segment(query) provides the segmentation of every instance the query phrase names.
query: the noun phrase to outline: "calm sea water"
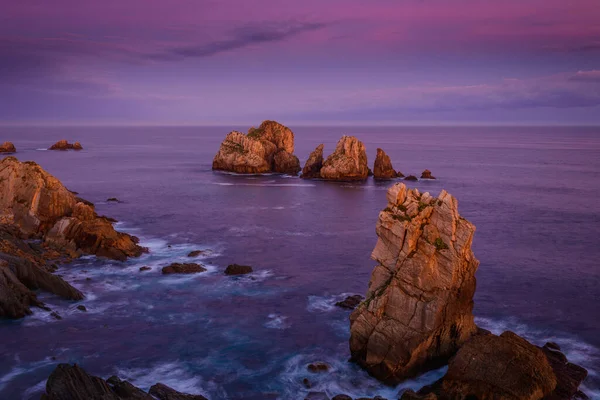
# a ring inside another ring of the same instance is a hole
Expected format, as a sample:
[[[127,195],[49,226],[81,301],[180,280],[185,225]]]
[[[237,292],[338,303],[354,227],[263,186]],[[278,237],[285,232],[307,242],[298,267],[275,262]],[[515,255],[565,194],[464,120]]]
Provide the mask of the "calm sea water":
[[[0,127],[0,142],[11,139],[17,147],[19,160],[34,160],[83,197],[96,203],[98,212],[119,219],[119,228],[138,235],[152,253],[125,263],[99,261],[89,257],[63,267],[58,272],[86,294],[87,314],[75,309],[76,305],[45,294],[39,296],[65,318],[57,322],[40,309],[22,321],[0,321],[0,399],[38,399],[47,377],[58,362],[77,362],[94,374],[107,377],[115,373],[146,389],[158,381],[187,392],[202,393],[213,399],[301,399],[308,392],[301,380],[308,377],[313,386],[311,390],[393,398],[406,387],[418,388],[444,374],[442,369],[394,388],[384,387],[348,361],[349,313],[333,305],[347,294],[364,293],[374,264],[369,255],[376,241],[375,228],[378,211],[385,207],[385,190],[391,183],[331,183],[279,176],[238,176],[211,172],[212,158],[229,127],[25,128]],[[585,387],[591,397],[600,398],[600,128],[462,128],[372,128],[292,127],[296,135],[296,152],[303,163],[318,143],[325,143],[325,154],[330,153],[341,134],[354,134],[366,144],[371,165],[378,146],[389,154],[396,169],[416,174],[428,167],[439,180],[408,183],[435,195],[444,188],[457,197],[461,214],[478,226],[473,249],[480,262],[474,311],[479,324],[498,333],[509,328],[539,345],[550,339],[561,345],[571,360],[591,370]],[[210,272],[193,276],[162,277],[160,266],[187,259],[189,250],[212,249],[213,255],[201,259]],[[61,138],[80,141],[86,150],[79,152],[40,151]],[[255,274],[239,278],[224,277],[223,268],[233,262],[255,266]],[[320,360],[332,364],[331,373],[319,375],[307,373],[306,364]],[[118,197],[123,203],[106,204],[108,197]],[[137,272],[142,265],[152,266],[152,272]]]

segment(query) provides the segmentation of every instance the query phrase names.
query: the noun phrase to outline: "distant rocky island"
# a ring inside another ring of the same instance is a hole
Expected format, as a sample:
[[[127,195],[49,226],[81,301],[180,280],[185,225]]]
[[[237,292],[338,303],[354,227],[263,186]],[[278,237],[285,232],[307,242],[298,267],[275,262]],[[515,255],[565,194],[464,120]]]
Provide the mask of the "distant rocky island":
[[[70,143],[66,140],[60,140],[50,147],[49,150],[60,150],[64,151],[69,150],[81,150],[83,149],[82,145],[78,142]]]
[[[219,149],[213,160],[212,170],[225,171],[241,174],[279,173],[295,176],[301,171],[301,179],[316,179],[334,181],[363,181],[372,175],[379,180],[395,179],[404,177],[403,173],[394,170],[390,158],[382,149],[378,148],[373,172],[369,169],[365,144],[354,136],[342,136],[338,142],[334,151],[325,159],[323,154],[324,144],[319,144],[309,156],[302,170],[298,159],[294,154],[294,133],[287,127],[275,121],[266,120],[257,128],[250,128],[247,134],[235,131],[230,132],[221,144]],[[435,179],[429,170],[425,170],[422,175],[422,179]],[[407,180],[418,180],[415,176],[410,176]]]

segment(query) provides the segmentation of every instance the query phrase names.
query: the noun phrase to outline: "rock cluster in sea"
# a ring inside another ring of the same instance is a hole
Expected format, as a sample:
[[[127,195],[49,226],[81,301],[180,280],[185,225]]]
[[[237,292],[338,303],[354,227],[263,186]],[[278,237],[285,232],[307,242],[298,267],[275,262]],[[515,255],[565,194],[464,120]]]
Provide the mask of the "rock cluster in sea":
[[[416,392],[406,391],[401,399],[512,399],[570,399],[579,394],[578,387],[588,374],[586,370],[569,362],[556,344],[548,343],[540,349],[509,330],[498,336],[476,327],[472,312],[476,282],[474,276],[479,264],[471,249],[475,226],[458,214],[458,204],[455,198],[443,190],[437,198],[399,183],[392,186],[387,193],[387,207],[380,212],[376,228],[378,240],[371,257],[379,263],[373,271],[365,299],[350,316],[351,331],[350,348],[353,360],[363,367],[373,376],[387,383],[394,384],[449,363],[447,373],[437,382]]]
[[[113,400],[207,400],[204,396],[181,393],[161,383],[154,384],[147,393],[130,383],[115,376],[110,377],[106,380],[89,374],[77,365],[59,364],[48,378],[44,394],[42,395],[41,400],[82,400],[86,399]]]
[[[272,172],[295,175],[300,171],[300,164],[298,159],[294,154],[294,134],[290,129],[277,122],[266,120],[257,128],[250,128],[247,134],[235,131],[230,132],[222,143],[213,160],[212,169],[247,174],[255,174]]]
[[[16,148],[12,142],[5,142],[1,144],[0,145],[0,153],[14,153],[16,152]]]
[[[54,144],[48,149],[51,150],[81,150],[83,149],[82,145],[78,142],[72,143],[73,144],[70,143],[66,140],[60,140]]]
[[[60,181],[33,162],[21,162],[13,157],[7,157],[0,161],[0,316],[19,318],[31,313],[30,306],[44,306],[37,299],[33,290],[41,289],[71,300],[83,299],[83,295],[57,275],[52,275],[56,261],[67,261],[85,254],[90,254],[122,261],[130,257],[136,257],[148,250],[138,245],[139,240],[135,237],[115,230],[111,220],[96,213],[93,204],[80,198],[64,187]]]

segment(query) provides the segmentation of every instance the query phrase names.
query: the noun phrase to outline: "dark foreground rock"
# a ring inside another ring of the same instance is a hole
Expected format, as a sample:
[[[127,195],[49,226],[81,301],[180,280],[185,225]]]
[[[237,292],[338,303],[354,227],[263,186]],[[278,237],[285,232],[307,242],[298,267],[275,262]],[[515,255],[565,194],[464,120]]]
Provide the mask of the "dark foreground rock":
[[[351,309],[352,310],[356,308],[364,299],[364,297],[360,295],[353,295],[347,297],[342,301],[336,302],[336,306],[347,309]]]
[[[252,272],[253,272],[253,268],[250,266],[241,265],[235,264],[231,264],[226,268],[225,273],[227,275],[239,275],[248,274]]]
[[[372,274],[366,298],[350,316],[351,326],[350,348],[353,359],[381,381],[395,383],[445,364],[477,330],[472,312],[475,287],[475,273],[479,264],[471,249],[475,227],[458,214],[458,200],[443,190],[436,198],[427,193],[422,194],[416,189],[408,190],[404,184],[398,182],[387,191],[388,206],[379,214],[376,230],[378,240],[371,257],[378,262]]]
[[[203,396],[180,393],[165,385],[158,383],[151,388],[149,394],[127,382],[113,376],[107,380],[90,375],[76,364],[59,364],[49,377],[46,384],[46,392],[42,395],[41,400],[151,400],[155,399],[164,400],[208,400]]]
[[[9,142],[4,142],[4,143],[0,145],[0,153],[14,153],[16,152],[16,148],[13,143]]]
[[[49,148],[49,150],[82,150],[83,148],[79,142],[76,142],[72,144],[70,143],[66,140],[60,140]]]
[[[207,270],[199,264],[195,263],[173,263],[169,265],[162,268],[162,274],[190,274],[204,272]]]
[[[540,400],[561,400],[572,399],[577,395],[579,386],[587,375],[587,370],[569,363],[564,355],[559,350],[551,349],[546,346],[542,348],[533,345],[513,332],[507,331],[499,336],[488,334],[478,335],[464,345],[450,362],[447,373],[442,379],[416,393],[410,391],[403,394],[402,400],[419,399],[457,399]]]
[[[377,148],[377,152],[376,157],[374,164],[373,173],[375,179],[383,180],[390,179],[394,179],[398,177],[398,176],[392,165],[390,158],[381,148]]]
[[[272,172],[297,175],[301,168],[298,158],[294,154],[294,134],[290,129],[274,121],[266,120],[257,128],[250,128],[247,135],[236,131],[230,132],[222,143],[213,160],[212,169],[247,174],[254,174]]]

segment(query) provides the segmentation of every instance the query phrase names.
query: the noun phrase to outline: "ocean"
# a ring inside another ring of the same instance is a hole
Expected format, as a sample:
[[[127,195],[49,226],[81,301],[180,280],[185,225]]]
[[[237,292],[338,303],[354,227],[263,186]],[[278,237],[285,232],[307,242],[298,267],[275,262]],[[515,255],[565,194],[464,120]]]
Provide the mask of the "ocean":
[[[64,317],[57,321],[42,309],[20,321],[0,321],[0,399],[39,399],[47,378],[58,362],[76,362],[92,374],[106,378],[114,374],[145,389],[159,381],[185,392],[204,394],[211,399],[303,399],[309,390],[360,397],[378,395],[392,399],[406,387],[417,389],[443,376],[444,368],[394,387],[383,386],[349,361],[349,312],[333,305],[349,294],[364,294],[375,262],[369,258],[376,241],[375,226],[379,211],[386,206],[385,193],[391,182],[341,183],[314,181],[279,175],[243,176],[211,171],[211,161],[223,138],[232,129],[247,131],[247,127],[0,127],[0,142],[10,140],[17,146],[19,160],[34,160],[80,196],[95,203],[97,212],[120,220],[116,228],[137,235],[151,253],[122,263],[86,257],[60,267],[58,272],[87,296],[84,302],[75,304],[41,292],[40,298]],[[407,175],[430,169],[437,180],[406,183],[436,196],[443,188],[458,198],[460,214],[477,226],[472,250],[480,261],[474,312],[477,324],[496,333],[511,329],[539,346],[550,340],[559,344],[570,360],[590,370],[583,389],[592,399],[600,396],[600,127],[289,127],[295,132],[296,152],[302,164],[317,145],[324,142],[327,156],[342,134],[355,135],[366,144],[371,167],[378,146],[388,153],[395,168]],[[194,276],[161,276],[160,267],[176,261],[188,261],[188,252],[203,249],[212,251],[199,259],[209,271]],[[83,143],[84,151],[55,152],[42,150],[62,138]],[[226,277],[222,271],[230,263],[253,265],[254,274],[240,277]],[[328,374],[311,374],[305,365],[322,360],[333,366]],[[153,270],[139,273],[140,266],[150,266]],[[77,304],[85,304],[87,312],[76,310]],[[305,377],[311,381],[311,390],[302,383]],[[109,197],[119,198],[120,203],[105,202]]]

